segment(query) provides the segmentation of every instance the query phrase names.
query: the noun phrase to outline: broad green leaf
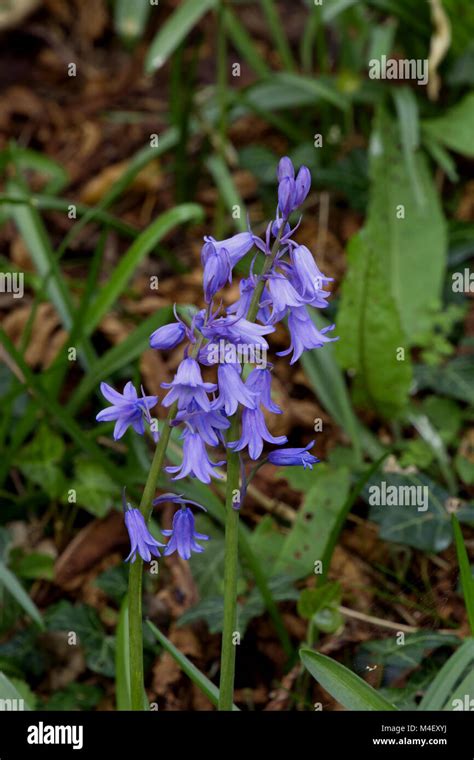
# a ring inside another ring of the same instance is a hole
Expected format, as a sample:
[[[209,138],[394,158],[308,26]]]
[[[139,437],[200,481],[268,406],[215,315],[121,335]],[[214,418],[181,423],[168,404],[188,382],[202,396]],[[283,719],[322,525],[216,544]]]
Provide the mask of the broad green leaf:
[[[101,464],[90,458],[82,456],[76,459],[74,477],[68,488],[76,490],[76,503],[98,518],[104,517],[115,503],[119,502],[120,489],[118,485],[103,468]],[[65,500],[67,504],[67,493]]]
[[[465,640],[462,644],[443,666],[427,690],[420,703],[419,709],[425,711],[442,710],[448,702],[450,695],[453,691],[460,683],[468,668],[472,670],[474,663],[474,639],[470,638]]]
[[[87,666],[94,672],[113,678],[115,674],[115,652],[116,646],[114,637],[106,634],[102,624],[95,609],[85,604],[72,605],[69,601],[63,600],[55,605],[49,607],[45,615],[45,621],[48,631],[73,631],[77,637],[77,644],[82,647],[85,653]]]
[[[469,559],[466,548],[461,528],[458,520],[455,514],[452,514],[451,517],[461,580],[461,584],[470,628],[472,637],[474,635],[474,580]]]
[[[310,649],[301,649],[300,656],[304,666],[320,685],[335,699],[348,710],[376,711],[391,711],[397,709],[394,705],[379,694],[376,690],[347,668],[338,662],[324,655],[317,653]]]
[[[15,683],[18,683],[16,679],[10,680],[4,673],[0,671],[0,704],[2,705],[1,709],[6,710],[11,709],[6,706],[11,700],[14,705],[21,704],[23,710],[31,710],[32,707],[24,696],[18,689]],[[20,709],[17,705],[14,709]],[[28,688],[26,684],[24,685]]]
[[[474,157],[474,143],[473,139],[474,125],[474,93],[470,92],[461,101],[451,108],[447,110],[445,114],[435,118],[423,121],[422,126],[428,137],[433,138],[454,151],[470,157]]]
[[[52,581],[54,576],[54,558],[50,555],[33,552],[26,554],[22,552],[17,556],[15,549],[10,552],[10,566],[15,575],[21,578],[32,580],[42,579]]]
[[[314,79],[284,72],[273,73],[268,79],[251,86],[238,95],[235,107],[231,111],[230,118],[233,120],[253,109],[259,112],[272,112],[281,110],[292,109],[307,106],[316,106],[321,102],[326,102],[342,110],[346,110],[350,102],[347,96],[337,90],[334,81],[326,78]]]
[[[335,347],[336,355],[343,367],[355,371],[355,389],[358,402],[372,407],[385,417],[397,417],[406,406],[411,382],[411,366],[407,342],[403,334],[395,302],[388,291],[383,272],[383,264],[380,251],[374,249],[367,228],[354,236],[349,246],[349,269],[342,287],[342,297],[338,314],[337,329],[340,339]],[[406,351],[403,357],[400,351]]]
[[[416,344],[417,337],[430,328],[435,313],[439,308],[443,281],[446,264],[447,236],[446,224],[437,191],[423,154],[419,151],[413,151],[413,163],[412,172],[408,172],[402,151],[399,146],[397,130],[386,113],[380,111],[371,140],[371,190],[366,231],[369,246],[380,261],[385,291],[389,290],[395,302],[408,345]],[[415,194],[411,178],[416,174],[419,192]],[[415,138],[410,138],[412,146]]]
[[[403,474],[384,472],[370,479],[363,493],[364,499],[371,505],[370,518],[380,525],[380,537],[385,540],[402,544],[428,552],[441,552],[452,543],[452,531],[450,519],[446,507],[449,494],[436,483],[423,474]]]
[[[177,649],[171,641],[151,622],[147,621],[148,626],[165,651],[169,653],[183,671],[192,681],[205,695],[214,706],[217,707],[219,698],[219,690],[185,655]],[[239,711],[239,708],[233,705],[232,711]]]
[[[144,232],[139,235],[125,254],[121,258],[119,263],[111,275],[105,287],[101,289],[96,299],[89,310],[84,331],[85,336],[91,334],[125,289],[140,263],[153,249],[160,240],[174,227],[192,221],[199,221],[202,217],[202,207],[196,204],[183,204],[161,214]]]
[[[341,588],[340,584],[330,582],[320,587],[316,587],[303,589],[298,600],[297,609],[300,616],[312,622],[316,629],[320,630],[326,633],[333,633],[343,625],[343,618],[341,613],[338,608],[341,600]]]
[[[457,357],[444,365],[432,367],[425,365],[415,365],[415,382],[418,389],[430,388],[440,395],[445,396],[474,404],[474,358],[469,355]]]
[[[60,465],[65,449],[64,443],[61,437],[49,429],[46,424],[42,424],[32,441],[22,448],[14,461],[24,475],[35,484],[40,485],[45,492],[54,499],[58,499],[63,495],[66,484],[66,480]]]
[[[184,0],[164,23],[150,45],[145,62],[145,69],[147,73],[151,73],[162,66],[191,30],[209,10],[216,6],[218,0]]]
[[[435,631],[421,631],[411,634],[405,634],[403,646],[398,643],[397,637],[389,637],[364,643],[359,649],[356,660],[357,664],[363,666],[378,664],[391,669],[392,673],[396,670],[401,672],[414,669],[419,665],[427,654],[445,646],[453,647],[461,645],[461,639],[454,635],[442,634]]]
[[[54,692],[49,698],[43,709],[47,711],[92,711],[97,705],[103,696],[103,690],[99,687],[95,685],[81,682],[71,682],[64,689],[60,689]]]
[[[325,553],[326,547],[331,535],[331,530],[345,504],[349,491],[350,479],[348,470],[327,471],[321,468],[315,474],[315,484],[305,495],[304,501],[297,514],[295,522],[286,538],[279,556],[271,574],[282,574],[296,579],[310,576],[314,571],[316,561],[322,561]]]
[[[0,562],[0,585],[3,585],[30,618],[42,629],[44,628],[44,623],[40,612],[30,597],[15,576],[6,566],[3,562]]]

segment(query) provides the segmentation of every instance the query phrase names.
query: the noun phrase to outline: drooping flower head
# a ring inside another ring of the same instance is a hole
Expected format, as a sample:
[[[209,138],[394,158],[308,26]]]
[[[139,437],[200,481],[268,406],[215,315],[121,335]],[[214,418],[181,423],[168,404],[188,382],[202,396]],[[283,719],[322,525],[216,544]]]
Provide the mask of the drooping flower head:
[[[168,466],[165,468],[167,472],[174,474],[173,480],[178,480],[188,476],[195,477],[204,483],[210,483],[212,477],[217,478],[224,477],[214,469],[225,464],[224,460],[214,463],[210,460],[204,442],[199,434],[191,429],[185,427],[182,437],[184,439],[183,446],[183,459],[181,465],[177,466]]]
[[[171,537],[166,547],[164,554],[168,556],[176,550],[183,560],[188,560],[191,556],[191,552],[202,553],[205,549],[196,543],[196,539],[208,541],[209,536],[195,531],[195,519],[192,510],[188,507],[181,507],[175,514],[173,518],[172,529],[162,531],[164,535]]]
[[[151,534],[148,529],[144,518],[140,510],[132,507],[126,501],[124,488],[122,495],[122,502],[124,510],[124,514],[125,524],[129,535],[131,546],[131,550],[125,561],[135,562],[137,554],[146,562],[150,561],[152,556],[157,557],[161,557],[158,547],[163,547],[166,545],[157,541]]]
[[[198,362],[190,357],[186,357],[180,364],[173,380],[171,383],[162,383],[162,387],[171,389],[162,402],[164,406],[170,406],[177,400],[179,410],[185,409],[194,401],[199,407],[205,411],[210,411],[210,403],[207,393],[216,390],[217,386],[212,383],[204,382],[202,378],[201,371]]]
[[[164,554],[168,556],[176,550],[183,560],[188,560],[191,556],[192,552],[201,553],[205,550],[203,547],[196,543],[196,539],[205,541],[209,540],[209,536],[199,533],[195,531],[195,520],[193,512],[187,505],[191,504],[205,511],[204,507],[198,503],[185,498],[181,495],[177,495],[170,493],[165,493],[153,501],[154,506],[155,505],[170,501],[179,505],[180,508],[177,510],[173,518],[172,529],[161,531],[166,536],[171,537],[166,547]]]

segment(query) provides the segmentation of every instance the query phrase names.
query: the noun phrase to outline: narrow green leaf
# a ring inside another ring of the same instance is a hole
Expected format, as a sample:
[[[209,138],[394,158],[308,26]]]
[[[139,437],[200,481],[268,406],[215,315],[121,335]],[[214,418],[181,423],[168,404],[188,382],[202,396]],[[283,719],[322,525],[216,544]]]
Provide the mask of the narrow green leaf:
[[[44,623],[40,612],[30,597],[12,572],[8,569],[4,563],[0,561],[0,581],[23,609],[30,618],[36,622],[41,629],[44,629]]]
[[[0,700],[15,700],[15,703],[18,704],[20,700],[23,700],[23,710],[31,710],[31,707],[4,673],[0,671]],[[4,707],[5,710],[9,708]]]
[[[427,690],[421,701],[418,709],[425,711],[442,710],[454,689],[460,681],[468,668],[472,669],[474,662],[474,639],[470,638],[465,640],[462,644],[443,666]]]
[[[274,0],[261,0],[261,4],[266,18],[267,23],[275,44],[275,47],[278,52],[284,66],[291,71],[295,69],[295,64],[287,38],[284,31],[284,27],[279,16]]]
[[[60,192],[67,184],[69,180],[67,171],[58,163],[47,156],[37,151],[27,148],[22,148],[16,145],[14,147],[14,159],[17,166],[21,169],[25,169],[32,170],[44,176],[49,178],[41,192],[46,195],[53,195]],[[4,158],[0,162],[0,169],[3,170],[11,157],[10,151],[7,150]]]
[[[232,212],[234,206],[240,207],[240,217],[235,220],[235,226],[239,232],[247,231],[247,223],[245,205],[236,187],[232,176],[227,166],[221,157],[214,154],[207,159],[207,166],[220,193],[229,212]]]
[[[185,38],[192,28],[199,22],[203,15],[216,6],[218,0],[184,0],[164,23],[152,42],[148,51],[145,62],[145,71],[150,73],[161,67]]]
[[[115,466],[96,444],[86,435],[64,407],[53,399],[49,395],[44,389],[40,381],[26,364],[4,331],[0,327],[0,342],[21,371],[24,378],[25,385],[35,396],[43,410],[75,441],[79,448],[101,463],[106,471],[120,484],[123,480],[123,473],[121,469]]]
[[[73,320],[73,305],[66,285],[62,277],[43,223],[39,214],[33,206],[13,203],[8,206],[9,212],[25,242],[34,264],[40,276],[46,280],[46,291],[50,299],[56,308],[66,329],[71,327]],[[7,191],[13,195],[23,198],[25,194],[21,185],[11,179],[7,185]]]
[[[335,699],[343,706],[350,710],[375,711],[392,711],[398,709],[383,697],[372,687],[346,667],[334,660],[324,655],[317,653],[310,649],[301,649],[300,656],[304,666],[320,685]]]
[[[117,300],[124,290],[139,265],[146,255],[151,252],[156,244],[174,227],[181,224],[202,219],[203,213],[202,208],[196,204],[183,204],[164,213],[149,226],[132,244],[122,258],[106,284],[89,310],[84,330],[84,335],[90,335]]]
[[[452,514],[451,517],[461,578],[461,582],[471,633],[474,637],[474,581],[470,563],[463,537],[462,531],[458,520],[455,514]]]
[[[151,621],[147,621],[148,626],[166,652],[170,654],[184,672],[192,681],[205,695],[216,708],[219,700],[219,689],[180,651],[171,642]],[[237,706],[233,704],[232,711],[240,711]]]
[[[236,49],[258,76],[264,78],[270,74],[271,70],[266,64],[255,45],[253,39],[248,33],[245,27],[240,21],[238,17],[229,6],[224,6],[224,21],[226,32]]]
[[[134,362],[149,346],[149,338],[152,332],[173,320],[172,308],[167,306],[160,309],[138,325],[125,339],[105,352],[94,364],[90,371],[85,375],[74,391],[67,406],[68,411],[73,415],[77,413],[81,405],[92,392],[98,389],[100,382],[110,377],[116,372],[120,371],[123,367]]]

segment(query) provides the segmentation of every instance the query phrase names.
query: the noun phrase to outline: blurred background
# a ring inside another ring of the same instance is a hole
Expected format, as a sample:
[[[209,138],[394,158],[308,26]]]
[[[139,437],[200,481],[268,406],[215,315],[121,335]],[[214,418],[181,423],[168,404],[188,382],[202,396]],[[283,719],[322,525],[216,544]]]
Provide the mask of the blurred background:
[[[131,498],[139,497],[150,459],[148,442],[129,435],[114,443],[111,425],[95,425],[102,379],[119,388],[130,378],[156,395],[178,366],[181,353],[148,351],[149,333],[172,319],[172,304],[202,305],[200,250],[204,233],[220,238],[248,228],[261,235],[276,209],[276,165],[283,154],[310,168],[314,182],[296,238],[312,250],[323,273],[334,279],[330,309],[313,317],[319,325],[335,321],[339,342],[308,354],[292,368],[282,358],[275,362],[276,400],[285,411],[271,429],[299,447],[316,437],[315,452],[322,461],[313,471],[265,467],[254,479],[242,514],[246,548],[241,557],[236,702],[242,710],[341,709],[332,697],[302,673],[294,654],[304,641],[344,663],[406,709],[414,709],[428,684],[468,631],[449,513],[457,512],[471,556],[474,545],[474,326],[472,261],[474,253],[474,7],[469,0],[369,0],[277,1],[150,0],[4,0],[0,5],[0,270],[0,353],[0,671],[32,708],[105,710],[123,707],[124,596],[127,585],[127,538],[120,512],[120,489],[125,483]],[[173,555],[146,577],[146,613],[164,634],[161,642],[146,631],[146,684],[149,701],[161,710],[208,710],[211,705],[170,652],[169,641],[214,682],[218,673],[222,596],[223,538],[220,488],[191,482],[182,488],[210,509],[198,528],[213,537],[204,553],[185,563]],[[369,504],[370,485],[427,486],[427,510]],[[315,583],[314,562],[323,557],[330,572]],[[288,346],[284,330],[271,337],[272,352]],[[390,60],[399,75],[391,79],[377,62]],[[403,657],[394,642],[398,632],[405,633]],[[264,577],[271,601],[262,596],[258,575]],[[156,521],[167,528],[170,515],[164,512]],[[170,451],[179,460],[179,440]]]

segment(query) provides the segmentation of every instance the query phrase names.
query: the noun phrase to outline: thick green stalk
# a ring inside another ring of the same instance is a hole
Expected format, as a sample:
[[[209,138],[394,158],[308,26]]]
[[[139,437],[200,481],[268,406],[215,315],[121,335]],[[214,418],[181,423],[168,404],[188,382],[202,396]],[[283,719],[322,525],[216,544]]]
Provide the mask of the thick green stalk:
[[[240,501],[240,459],[239,454],[228,449],[227,464],[227,478],[225,511],[226,509],[224,587],[224,611],[221,656],[220,682],[219,691],[219,703],[218,707],[220,711],[232,711],[236,650],[236,645],[233,640],[236,624],[237,579],[238,569],[238,531],[239,509],[235,508],[237,506],[235,496],[238,491],[238,501]],[[228,441],[236,440],[239,436],[239,416],[237,412],[231,420],[231,425],[228,432]]]

